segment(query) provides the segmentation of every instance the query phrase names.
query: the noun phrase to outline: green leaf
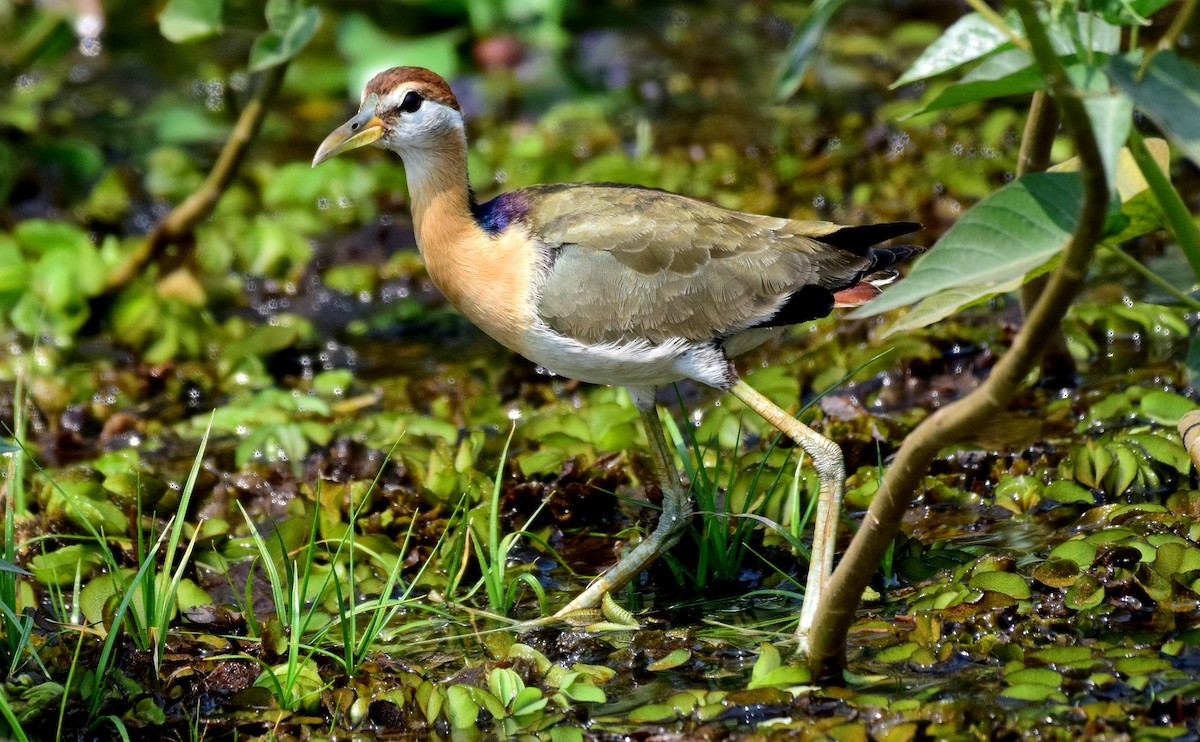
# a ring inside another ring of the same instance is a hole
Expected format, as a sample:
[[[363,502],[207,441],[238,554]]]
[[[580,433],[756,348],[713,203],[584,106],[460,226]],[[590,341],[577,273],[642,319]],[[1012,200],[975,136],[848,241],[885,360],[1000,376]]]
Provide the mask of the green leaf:
[[[892,86],[894,88],[938,75],[950,71],[970,62],[986,57],[1009,43],[1007,36],[980,14],[972,13],[961,18],[952,25],[920,55]]]
[[[1091,565],[1097,552],[1097,546],[1093,543],[1080,539],[1073,539],[1064,542],[1051,551],[1047,558],[1056,558],[1063,559],[1073,562],[1081,569],[1085,569]]]
[[[1157,548],[1153,565],[1153,569],[1165,577],[1171,577],[1200,570],[1200,549],[1190,544],[1170,542],[1163,544]]]
[[[1058,688],[1064,680],[1062,674],[1048,668],[1022,668],[1005,675],[1005,682],[1012,685],[1026,683],[1033,683]]]
[[[497,698],[494,694],[483,688],[467,685],[466,687],[475,703],[480,707],[487,710],[495,719],[502,719],[506,717],[508,713],[507,706]]]
[[[128,519],[120,507],[112,502],[99,482],[91,479],[62,479],[56,483],[48,486],[49,495],[46,506],[46,512],[52,515],[63,514],[82,527],[85,521],[91,527],[103,530],[107,535],[116,535],[126,533],[129,524]]]
[[[1109,179],[1110,196],[1121,199],[1121,216],[1125,218],[1125,223],[1115,232],[1107,230],[1105,241],[1118,244],[1163,227],[1165,222],[1161,207],[1128,147],[1121,147],[1118,141],[1128,137],[1130,127],[1117,124],[1117,131],[1113,132],[1107,146],[1115,146],[1119,148],[1115,156],[1115,172]],[[1165,140],[1154,138],[1145,141],[1147,148],[1160,168],[1165,171],[1169,168],[1169,148]],[[1079,168],[1079,157],[1074,157],[1050,168],[1050,172],[1077,172]],[[1100,143],[1101,152],[1106,164],[1112,155],[1104,152],[1106,144]],[[1127,110],[1126,114],[1132,122],[1131,112]]]
[[[21,576],[31,577],[34,575],[27,570],[4,559],[0,559],[0,572],[8,574],[23,575]]]
[[[1022,177],[979,202],[948,230],[933,250],[918,260],[906,278],[851,315],[855,317],[871,316],[927,298],[941,291],[975,286],[982,290],[996,291],[1041,266],[1059,253],[1075,229],[1082,204],[1082,181],[1076,173],[1034,173]]]
[[[1156,53],[1151,59],[1143,75],[1139,77],[1137,64],[1125,57],[1114,57],[1110,59],[1107,70],[1113,82],[1128,94],[1133,101],[1180,149],[1195,165],[1200,166],[1200,67],[1181,58],[1170,49]]]
[[[1032,652],[1030,656],[1040,661],[1054,666],[1065,667],[1074,667],[1085,664],[1094,664],[1091,647],[1072,645],[1070,646],[1054,646]]]
[[[950,85],[943,89],[930,101],[906,118],[974,102],[1009,96],[1029,94],[1045,87],[1043,75],[1028,53],[1018,50],[1006,50],[987,60],[957,83]]]
[[[1014,685],[1004,689],[1000,695],[1005,698],[1036,703],[1041,703],[1050,700],[1060,703],[1067,701],[1066,696],[1054,687],[1036,683],[1023,683],[1025,684]]]
[[[71,584],[77,571],[83,576],[89,576],[93,569],[104,564],[104,558],[98,547],[90,544],[73,544],[31,557],[29,567],[38,582],[44,584]]]
[[[606,696],[603,690],[587,682],[577,681],[561,688],[561,692],[572,700],[579,702],[600,703],[606,702]]]
[[[818,45],[824,34],[825,29],[834,14],[845,4],[848,0],[817,0],[812,5],[806,18],[795,30],[778,73],[775,88],[776,100],[786,100],[799,89]]]
[[[760,655],[752,669],[750,683],[753,684],[761,680],[777,668],[781,666],[782,662],[780,653],[773,645],[768,642],[762,642],[760,649]]]
[[[213,599],[206,591],[189,578],[185,578],[179,582],[176,594],[176,604],[180,610],[188,610],[194,608],[213,604]]]
[[[1063,14],[1062,18],[1051,24],[1049,31],[1052,44],[1059,55],[1065,56],[1089,50],[1106,54],[1116,54],[1120,49],[1121,35],[1122,31],[1120,27],[1106,22],[1087,12],[1080,12],[1072,14]],[[1073,19],[1074,27],[1066,25]]]
[[[506,708],[518,694],[526,688],[521,678],[513,670],[506,668],[495,668],[488,673],[488,686],[493,695],[503,704]]]
[[[290,21],[285,28],[272,28],[257,37],[251,49],[249,67],[253,73],[288,62],[312,39],[321,21],[321,13],[316,7],[306,7],[290,16]]]
[[[1157,390],[1147,393],[1140,401],[1139,406],[1141,414],[1155,422],[1172,427],[1176,426],[1183,415],[1198,407],[1188,398],[1176,393]]]
[[[555,667],[545,655],[527,644],[515,643],[507,650],[507,657],[511,659],[521,658],[534,663],[539,673],[543,675],[550,671],[552,667]],[[568,683],[569,676],[563,680],[563,684]]]
[[[1104,588],[1096,577],[1090,574],[1084,574],[1068,589],[1064,596],[1064,605],[1074,610],[1084,610],[1096,607],[1103,601],[1105,594]]]
[[[654,672],[674,669],[685,663],[691,659],[692,655],[691,651],[685,648],[679,648],[671,652],[658,660],[647,665],[647,670]]]
[[[471,686],[463,684],[457,684],[449,687],[446,693],[447,713],[452,726],[456,729],[467,729],[475,726],[479,714],[480,706],[473,698],[470,690]]]
[[[1131,434],[1124,436],[1124,439],[1142,448],[1146,456],[1153,460],[1171,467],[1181,474],[1186,474],[1190,468],[1191,462],[1187,452],[1181,444],[1160,435],[1149,433],[1143,434]]]
[[[1112,666],[1119,673],[1126,676],[1153,673],[1160,673],[1171,668],[1171,662],[1166,658],[1155,656],[1136,656],[1117,659]]]
[[[551,742],[584,742],[584,737],[583,730],[577,727],[560,726],[552,727],[549,732]]]
[[[972,588],[1004,594],[1018,600],[1030,598],[1032,594],[1028,584],[1023,577],[1014,573],[993,571],[973,574],[968,584]]]
[[[512,715],[517,716],[534,713],[543,709],[547,705],[548,700],[539,688],[531,687],[524,687],[514,696],[509,705]]]
[[[797,666],[782,666],[774,669],[758,679],[750,681],[746,689],[753,690],[760,688],[787,688],[810,683],[812,679],[811,671],[807,667]]]
[[[637,723],[651,723],[662,722],[675,719],[679,715],[675,707],[670,704],[664,703],[657,703],[641,706],[631,711],[628,716],[629,721]]]
[[[158,17],[160,31],[164,37],[175,43],[190,41],[218,33],[222,30],[223,0],[169,0]]]
[[[1128,139],[1132,124],[1133,105],[1131,100],[1123,95],[1085,96],[1082,101],[1096,139],[1107,180],[1110,199],[1117,198],[1116,187],[1118,167],[1118,155]]]
[[[1045,498],[1061,503],[1074,503],[1095,504],[1095,497],[1091,491],[1070,480],[1056,480],[1047,486],[1043,494]]]
[[[85,620],[90,624],[102,624],[107,617],[107,607],[114,598],[123,594],[128,587],[128,582],[134,571],[130,569],[122,569],[120,574],[106,573],[91,580],[84,586],[79,595],[79,609]]]
[[[1072,561],[1061,558],[1050,557],[1033,570],[1033,578],[1050,587],[1056,588],[1067,587],[1073,584],[1082,574],[1080,568]]]
[[[1139,458],[1134,453],[1129,446],[1115,443],[1107,446],[1112,453],[1115,463],[1108,481],[1110,492],[1114,494],[1124,493],[1133,483],[1137,476],[1139,469]]]

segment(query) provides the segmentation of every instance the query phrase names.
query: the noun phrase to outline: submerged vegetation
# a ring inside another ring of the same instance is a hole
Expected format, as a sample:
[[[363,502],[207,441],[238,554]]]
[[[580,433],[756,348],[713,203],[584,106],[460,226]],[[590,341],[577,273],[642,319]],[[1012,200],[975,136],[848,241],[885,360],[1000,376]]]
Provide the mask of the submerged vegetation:
[[[1200,738],[1200,463],[1193,425],[1200,396],[1200,103],[1193,0],[1014,4],[999,15],[981,2],[929,22],[884,3],[747,4],[510,2],[326,3],[112,2],[71,9],[0,0],[0,330],[10,351],[0,363],[4,526],[0,567],[0,721],[13,739],[423,736],[570,739],[669,732],[708,737],[785,734],[842,739],[1118,736]],[[436,295],[415,253],[399,161],[382,156],[307,165],[317,143],[374,69],[399,63],[429,66],[455,81],[472,129],[471,169],[480,196],[541,181],[616,181],[658,186],[745,210],[850,223],[915,219],[932,251],[875,309],[916,306],[882,320],[834,317],[807,324],[742,363],[753,386],[842,445],[847,462],[848,552],[812,668],[789,645],[807,560],[808,509],[818,483],[794,450],[735,402],[683,384],[661,403],[680,411],[666,427],[700,505],[689,538],[601,610],[570,625],[530,625],[562,604],[652,522],[656,500],[637,412],[624,393],[549,376],[483,338]],[[954,416],[980,394],[992,399],[983,418]]]

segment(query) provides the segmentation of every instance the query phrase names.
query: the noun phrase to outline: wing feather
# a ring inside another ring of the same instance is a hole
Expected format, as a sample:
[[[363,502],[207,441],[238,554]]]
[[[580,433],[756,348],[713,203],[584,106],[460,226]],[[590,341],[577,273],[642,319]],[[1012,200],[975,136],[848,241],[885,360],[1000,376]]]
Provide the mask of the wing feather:
[[[855,284],[873,262],[866,245],[828,245],[820,240],[844,229],[830,222],[808,222],[740,213],[668,192],[630,186],[590,185],[535,186],[518,192],[526,207],[520,221],[547,253],[547,269],[536,291],[538,313],[552,329],[586,343],[622,342],[640,339],[657,343],[679,338],[696,341],[717,340],[769,322],[793,296],[827,295]],[[811,316],[822,316],[832,308],[832,298],[827,306]]]

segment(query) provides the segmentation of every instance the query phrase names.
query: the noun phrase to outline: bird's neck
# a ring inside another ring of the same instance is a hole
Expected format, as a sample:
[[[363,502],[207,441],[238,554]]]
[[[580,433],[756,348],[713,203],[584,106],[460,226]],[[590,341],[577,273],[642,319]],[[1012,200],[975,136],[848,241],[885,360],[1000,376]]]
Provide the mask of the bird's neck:
[[[445,133],[437,146],[403,153],[417,243],[430,278],[451,303],[480,328],[507,347],[523,352],[522,334],[533,322],[530,288],[541,253],[533,247],[528,233],[516,228],[489,234],[474,217],[467,173],[466,135],[460,130]]]
[[[465,134],[461,129],[443,133],[442,140],[432,146],[403,152],[415,231],[418,245],[424,255],[427,247],[444,246],[448,247],[478,237],[482,231],[473,217],[467,170],[467,147]]]

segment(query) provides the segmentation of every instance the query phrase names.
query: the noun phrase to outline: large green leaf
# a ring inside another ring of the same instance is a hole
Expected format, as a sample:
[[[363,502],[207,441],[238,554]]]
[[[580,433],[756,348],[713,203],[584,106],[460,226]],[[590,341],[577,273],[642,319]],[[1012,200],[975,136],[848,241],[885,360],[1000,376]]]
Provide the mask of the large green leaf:
[[[1089,13],[1079,13],[1072,15],[1067,15],[1053,23],[1049,30],[1050,41],[1060,56],[1083,52],[1087,50],[1109,54],[1115,54],[1120,50],[1121,28],[1106,22]],[[1064,24],[1073,18],[1075,22],[1073,27]]]
[[[1105,172],[1110,198],[1114,198],[1117,178],[1118,157],[1129,136],[1132,124],[1132,102],[1127,96],[1117,95],[1086,96],[1082,101],[1096,139]]]
[[[897,87],[933,77],[987,56],[1009,44],[1008,37],[980,14],[972,13],[962,17],[952,25],[920,55],[891,87]]]
[[[1106,241],[1118,245],[1126,241],[1163,227],[1167,222],[1157,198],[1146,182],[1127,148],[1122,148],[1117,159],[1117,177],[1115,188],[1117,195],[1122,199],[1121,214],[1127,220],[1115,235],[1106,235]],[[1163,139],[1151,139],[1145,141],[1163,171],[1168,167],[1169,150]],[[1185,270],[1172,272],[1156,271],[1169,280],[1176,277],[1182,278],[1190,273]],[[1184,291],[1190,288],[1191,284],[1181,286]]]
[[[991,70],[983,70],[998,52],[1015,52],[1007,35],[981,16],[971,13],[956,22],[931,44],[891,87],[896,87],[932,77],[951,71],[970,63],[987,59],[979,70],[985,77],[976,79],[998,80],[1027,67],[1019,63],[1022,58],[1031,63],[1030,56],[1022,51],[1014,55],[1004,54],[1006,59],[996,61],[997,67]],[[1054,50],[1063,57],[1079,54],[1087,50],[1109,54],[1119,51],[1120,29],[1089,14],[1080,13],[1064,16],[1065,21],[1075,20],[1074,27],[1057,21],[1048,30]],[[1014,33],[1023,34],[1017,17],[1005,20]]]
[[[965,235],[958,232],[958,224],[949,230],[930,255],[917,262],[922,263],[941,253],[968,250],[961,256],[947,255],[939,259],[939,268],[953,272],[966,263],[982,274],[982,281],[958,283],[948,274],[942,277],[946,287],[927,293],[928,284],[915,299],[920,302],[889,328],[889,333],[922,327],[944,318],[968,306],[1017,288],[1027,279],[1050,268],[1053,259],[1073,229],[1064,225],[1056,240],[1050,239],[1032,254],[1020,253],[1016,258],[988,250],[988,259],[974,249],[987,242],[975,238],[980,226],[972,227]],[[1164,220],[1153,194],[1128,150],[1123,147],[1116,156],[1114,196],[1121,199],[1120,219],[1114,220],[1106,241],[1119,243],[1162,227]],[[1019,199],[1005,198],[996,203],[991,200],[1004,192],[1004,188],[967,213],[959,223],[970,225],[982,217],[988,219],[984,227],[995,228],[994,222],[1003,218],[1004,209],[1020,208]],[[1156,161],[1165,168],[1169,152],[1166,141],[1151,138],[1146,143]],[[1047,175],[1056,176],[1079,171],[1078,157],[1053,167]],[[1082,200],[1081,183],[1077,178],[1073,183],[1065,183],[1072,199]],[[881,301],[902,287],[905,281],[889,290],[877,301]],[[1011,240],[1014,244],[1031,245],[1015,235]],[[872,312],[876,311],[873,302],[863,309]],[[932,281],[938,276],[926,276],[922,282]],[[976,215],[975,210],[982,207],[985,213]],[[993,241],[1003,245],[1006,238]]]
[[[916,302],[946,290],[976,287],[976,291],[995,292],[1039,267],[1058,254],[1075,229],[1083,200],[1083,183],[1077,173],[1034,173],[1022,177],[982,200],[948,230],[932,251],[917,261],[909,276],[854,313],[856,317],[870,316]]]
[[[1026,52],[1018,50],[1007,50],[994,55],[963,77],[962,81],[945,87],[919,110],[909,116],[914,116],[973,102],[1008,96],[1028,94],[1044,87],[1044,76],[1034,64],[1032,59]]]
[[[794,94],[802,84],[805,73],[810,65],[815,51],[832,17],[848,0],[816,0],[804,21],[796,28],[778,73],[775,89],[777,99],[783,100]]]
[[[1025,280],[1025,276],[1018,276],[1005,283],[990,282],[953,288],[940,291],[922,300],[918,304],[888,327],[885,334],[889,335],[898,332],[921,328],[946,318],[965,308],[984,301],[996,295],[1018,289]]]
[[[1129,58],[1115,57],[1109,60],[1108,71],[1114,83],[1127,93],[1134,102],[1180,149],[1195,165],[1200,166],[1200,67],[1181,58],[1171,50],[1155,53],[1142,76],[1135,65]]]
[[[158,17],[160,31],[165,38],[176,43],[194,40],[218,33],[222,30],[222,22],[223,0],[169,0]]]

